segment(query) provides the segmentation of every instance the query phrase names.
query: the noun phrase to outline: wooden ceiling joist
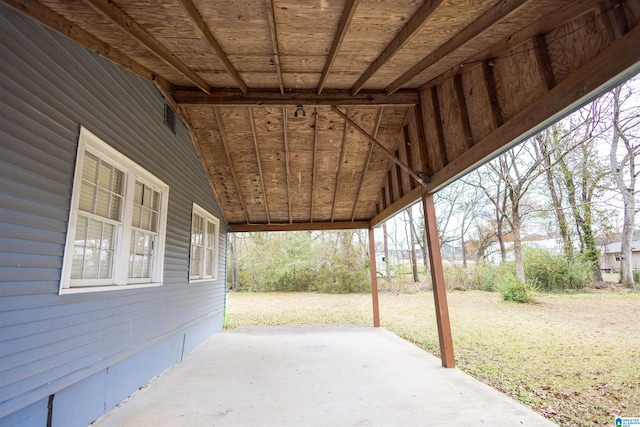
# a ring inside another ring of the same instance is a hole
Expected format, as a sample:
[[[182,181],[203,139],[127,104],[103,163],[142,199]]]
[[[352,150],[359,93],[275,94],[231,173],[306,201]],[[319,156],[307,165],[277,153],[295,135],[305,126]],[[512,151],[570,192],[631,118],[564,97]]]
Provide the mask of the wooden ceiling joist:
[[[267,223],[271,223],[267,194],[265,189],[264,176],[262,168],[262,163],[259,145],[256,134],[255,121],[253,114],[252,108],[248,108],[251,127],[252,137],[255,149],[259,176],[261,187],[263,202],[267,219]]]
[[[331,222],[334,222],[336,203],[339,191],[341,169],[343,164],[348,133],[349,120],[345,122],[343,130],[343,136],[342,140],[340,153],[336,175],[332,206],[331,209]],[[349,109],[347,108],[345,115],[348,120]]]
[[[282,70],[280,58],[278,38],[277,33],[278,35],[275,17],[275,11],[274,7],[273,0],[266,0],[266,5],[272,48],[273,59],[276,70],[280,92],[280,94],[284,94],[285,89]]]
[[[314,196],[316,184],[316,168],[317,166],[316,161],[317,153],[318,131],[318,117],[319,113],[317,107],[314,114],[314,121],[313,144],[312,167],[312,179],[310,201],[310,222],[314,222]]]
[[[241,190],[234,165],[230,153],[228,139],[218,112],[214,107],[214,114],[215,118],[220,134],[226,156],[231,172],[235,187],[237,191],[239,199],[246,222],[250,223],[248,215],[248,211],[244,199],[242,195]]]
[[[335,222],[294,223],[274,224],[229,224],[227,231],[232,233],[237,232],[267,232],[290,231],[333,231],[344,230],[367,229],[371,226],[368,221],[337,221]]]
[[[347,0],[339,22],[337,30],[333,40],[332,46],[326,61],[317,89],[317,93],[319,96],[322,92],[327,79],[336,57],[341,46],[357,7],[360,0]]]
[[[287,180],[286,188],[287,196],[288,217],[290,223],[293,223],[292,205],[291,190],[291,181],[290,160],[290,156],[288,140],[288,127],[287,108],[283,106],[282,110],[283,130],[283,137],[285,152],[285,165]]]
[[[99,13],[108,19],[118,27],[125,33],[136,40],[153,54],[175,70],[183,75],[195,85],[207,93],[210,93],[212,87],[199,76],[163,45],[154,38],[114,3],[109,0],[81,0],[86,4]]]
[[[369,140],[371,142],[386,156],[393,162],[399,166],[407,173],[414,178],[418,182],[423,185],[426,184],[419,176],[400,160],[394,156],[394,154],[388,150],[375,138],[368,133],[352,120],[344,113],[336,107],[332,105],[332,110],[339,115],[350,125]]]
[[[426,0],[423,4],[407,23],[360,77],[351,89],[351,93],[354,95],[358,93],[369,79],[388,61],[403,47],[409,42],[412,37],[425,23],[443,0]]]
[[[530,0],[503,0],[487,11],[479,18],[473,22],[461,31],[455,34],[452,38],[432,52],[385,88],[386,94],[392,94],[416,76],[424,71],[457,49],[465,44],[496,23],[507,17]]]
[[[319,95],[314,91],[305,90],[289,91],[283,94],[271,91],[254,91],[244,94],[238,90],[222,90],[214,89],[208,94],[196,90],[175,88],[173,96],[177,104],[184,105],[212,105],[221,106],[262,106],[266,105],[295,107],[302,104],[306,107],[339,105],[344,106],[365,106],[369,105],[380,106],[412,106],[418,104],[418,96],[416,91],[398,91],[389,96],[382,91],[363,91],[352,97],[348,90],[326,91]]]
[[[239,86],[243,93],[247,93],[248,89],[246,84],[221,47],[211,32],[206,22],[205,22],[197,8],[191,0],[177,0],[183,8],[187,16],[197,30],[202,36],[215,53],[227,72]]]
[[[354,221],[355,219],[356,211],[361,195],[362,187],[368,171],[371,157],[373,150],[373,144],[374,143],[370,142],[362,174],[359,182],[355,200],[352,211],[351,220]],[[379,130],[382,117],[383,108],[379,108],[376,114],[375,124],[372,137],[376,138]]]

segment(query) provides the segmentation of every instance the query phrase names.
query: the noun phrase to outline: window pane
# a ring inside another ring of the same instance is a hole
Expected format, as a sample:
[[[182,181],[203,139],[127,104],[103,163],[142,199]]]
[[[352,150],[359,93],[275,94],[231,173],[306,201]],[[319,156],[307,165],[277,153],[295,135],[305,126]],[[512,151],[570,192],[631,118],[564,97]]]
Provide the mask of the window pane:
[[[98,158],[95,156],[85,151],[85,154],[82,175],[83,179],[95,183],[96,181],[96,173],[98,165]]]
[[[86,238],[86,235],[88,219],[82,215],[78,215],[76,230],[75,239],[75,243],[76,245],[80,244],[84,245],[84,242]]]
[[[135,227],[140,227],[140,221],[141,209],[142,209],[140,205],[136,203],[135,202],[133,208],[133,212],[132,225]]]
[[[100,258],[99,279],[106,279],[111,277],[112,265],[113,252],[109,251],[101,251]]]
[[[199,276],[200,272],[201,258],[201,247],[196,246],[192,246],[191,249],[191,262],[190,275],[193,276]]]
[[[151,221],[151,225],[150,230],[154,232],[157,232],[158,220],[158,215],[156,212],[152,212]]]
[[[136,182],[135,187],[134,198],[134,202],[137,204],[141,205],[143,200],[143,184],[139,182]]]
[[[83,270],[83,279],[97,279],[99,270],[99,251],[95,249],[88,248],[85,250],[85,254]]]
[[[212,250],[207,250],[206,253],[206,258],[205,275],[209,276],[213,276],[214,266],[213,262],[214,258],[214,251]]]
[[[150,210],[146,208],[142,208],[140,224],[140,228],[142,228],[146,230],[149,230],[151,212]]]
[[[103,161],[101,161],[99,169],[98,181],[98,185],[103,188],[111,190],[112,186],[112,175],[113,167],[109,164]]]
[[[101,247],[104,250],[113,250],[114,246],[115,228],[112,224],[103,224],[103,234],[102,238]]]
[[[81,185],[81,191],[80,198],[79,209],[84,211],[93,213],[94,209],[93,204],[94,206],[94,201],[95,197],[96,187],[88,183],[83,181]]]
[[[88,228],[86,246],[89,247],[101,247],[102,231],[102,223],[96,220],[90,219],[88,224]]]
[[[143,202],[143,206],[147,207],[151,207],[152,205],[152,191],[148,186],[144,186]]]
[[[82,271],[84,256],[84,247],[80,247],[76,246],[74,249],[71,272],[71,279],[82,279]]]
[[[120,222],[121,216],[122,197],[118,195],[112,193],[110,207],[109,218]]]
[[[216,226],[215,224],[211,222],[207,222],[207,248],[211,249],[215,248],[216,243],[215,238],[215,230]]]
[[[107,218],[109,217],[109,206],[110,194],[106,191],[102,189],[98,189],[97,196],[95,212],[98,215]]]
[[[123,195],[123,190],[124,186],[123,183],[124,178],[124,174],[123,172],[116,169],[115,168],[112,186],[111,188],[113,192],[121,196]]]

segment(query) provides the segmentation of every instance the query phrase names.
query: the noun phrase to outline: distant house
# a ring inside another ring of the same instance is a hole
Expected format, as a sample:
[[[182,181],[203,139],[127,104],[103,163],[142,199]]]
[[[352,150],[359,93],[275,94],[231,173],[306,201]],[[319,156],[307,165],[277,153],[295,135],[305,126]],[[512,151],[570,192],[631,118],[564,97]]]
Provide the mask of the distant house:
[[[599,247],[601,252],[601,270],[609,272],[620,272],[621,248],[621,242],[614,242]],[[636,240],[631,242],[632,252],[632,264],[634,269],[640,269],[640,240]]]

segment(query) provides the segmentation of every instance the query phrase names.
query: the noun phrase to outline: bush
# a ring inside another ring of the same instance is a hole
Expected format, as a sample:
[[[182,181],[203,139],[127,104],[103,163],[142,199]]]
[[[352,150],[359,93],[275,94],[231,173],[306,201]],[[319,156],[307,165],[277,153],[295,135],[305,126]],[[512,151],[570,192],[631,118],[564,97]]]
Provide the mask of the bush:
[[[512,263],[501,264],[496,266],[479,261],[476,265],[470,280],[470,284],[473,289],[491,292],[497,291],[500,287],[509,283],[513,279],[515,279],[515,269]]]
[[[534,296],[537,291],[535,287],[525,283],[525,284],[519,282],[514,278],[508,282],[503,284],[500,289],[500,292],[504,301],[508,302],[527,303],[532,303],[536,301]]]
[[[575,290],[582,289],[590,285],[593,281],[593,275],[591,267],[582,257],[576,257],[573,259],[569,259],[562,255],[552,255],[547,250],[537,249],[525,248],[524,259],[525,276],[528,283],[535,284],[541,291]]]

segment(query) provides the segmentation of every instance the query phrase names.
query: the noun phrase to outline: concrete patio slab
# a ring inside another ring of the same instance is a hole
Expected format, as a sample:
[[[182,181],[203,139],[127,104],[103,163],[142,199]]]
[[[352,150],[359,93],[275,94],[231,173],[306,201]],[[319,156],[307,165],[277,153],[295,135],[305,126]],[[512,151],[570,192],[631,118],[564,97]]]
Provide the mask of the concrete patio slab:
[[[386,330],[357,326],[288,326],[284,327],[246,327],[225,331],[216,335],[182,362],[166,371],[95,423],[97,427],[134,426],[429,426],[554,426],[548,420],[492,388],[455,369],[441,368],[440,360]]]

